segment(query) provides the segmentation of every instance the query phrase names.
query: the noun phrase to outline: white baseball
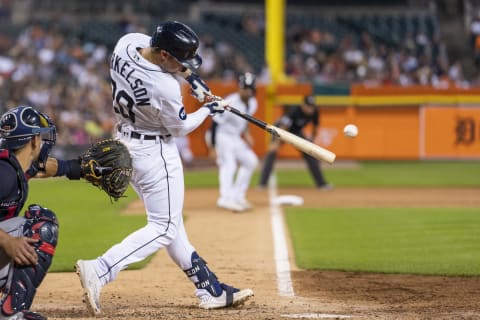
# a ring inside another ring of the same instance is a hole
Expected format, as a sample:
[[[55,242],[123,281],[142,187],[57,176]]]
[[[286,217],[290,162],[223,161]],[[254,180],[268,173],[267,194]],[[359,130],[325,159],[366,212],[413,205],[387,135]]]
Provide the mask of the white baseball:
[[[356,125],[352,124],[347,124],[343,129],[345,136],[352,138],[357,136],[358,134],[358,129]]]

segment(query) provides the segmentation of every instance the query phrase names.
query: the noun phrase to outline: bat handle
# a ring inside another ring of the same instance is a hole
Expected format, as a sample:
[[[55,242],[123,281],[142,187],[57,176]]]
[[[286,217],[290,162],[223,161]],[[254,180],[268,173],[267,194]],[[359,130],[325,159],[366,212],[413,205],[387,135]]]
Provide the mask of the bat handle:
[[[218,96],[210,94],[211,93],[204,92],[205,96],[205,102],[207,103],[211,102],[218,101],[222,100],[222,98]]]

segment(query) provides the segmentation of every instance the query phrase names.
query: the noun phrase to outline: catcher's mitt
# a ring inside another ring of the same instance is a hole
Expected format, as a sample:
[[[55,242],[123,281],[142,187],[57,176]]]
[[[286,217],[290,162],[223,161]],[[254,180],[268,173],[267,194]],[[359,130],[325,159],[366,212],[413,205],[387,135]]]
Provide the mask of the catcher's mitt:
[[[120,140],[108,139],[96,143],[89,148],[80,158],[82,171],[82,177],[94,185],[105,191],[108,195],[116,200],[122,196],[127,189],[132,175],[132,161],[127,148]]]

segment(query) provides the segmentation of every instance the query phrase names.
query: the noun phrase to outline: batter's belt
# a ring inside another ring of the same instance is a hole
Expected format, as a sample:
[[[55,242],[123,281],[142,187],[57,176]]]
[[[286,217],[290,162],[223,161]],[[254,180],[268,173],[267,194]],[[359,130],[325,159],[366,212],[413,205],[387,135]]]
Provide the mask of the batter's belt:
[[[117,127],[118,132],[125,136],[128,136],[134,139],[142,139],[143,136],[143,140],[155,140],[158,138],[163,140],[168,138],[172,136],[170,134],[166,135],[149,135],[141,134],[137,132],[133,131],[123,131],[121,127]]]

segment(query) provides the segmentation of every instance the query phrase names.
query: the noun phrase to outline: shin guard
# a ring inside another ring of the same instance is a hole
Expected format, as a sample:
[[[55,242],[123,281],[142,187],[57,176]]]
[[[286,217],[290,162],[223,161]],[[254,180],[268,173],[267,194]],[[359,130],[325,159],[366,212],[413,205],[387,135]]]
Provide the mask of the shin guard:
[[[2,302],[1,311],[4,315],[11,315],[20,311],[29,310],[37,289],[44,278],[52,261],[58,237],[58,223],[55,215],[51,210],[34,205],[29,207],[29,209],[25,214],[26,222],[23,229],[24,236],[39,240],[33,245],[38,256],[38,261],[36,265],[24,266],[13,264],[9,273],[9,279],[6,290],[6,295]]]
[[[184,270],[185,274],[193,281],[197,289],[204,289],[208,291],[211,295],[217,297],[221,295],[223,290],[220,283],[217,279],[216,275],[209,269],[206,262],[194,251],[191,258],[192,262],[192,266],[190,269]]]

